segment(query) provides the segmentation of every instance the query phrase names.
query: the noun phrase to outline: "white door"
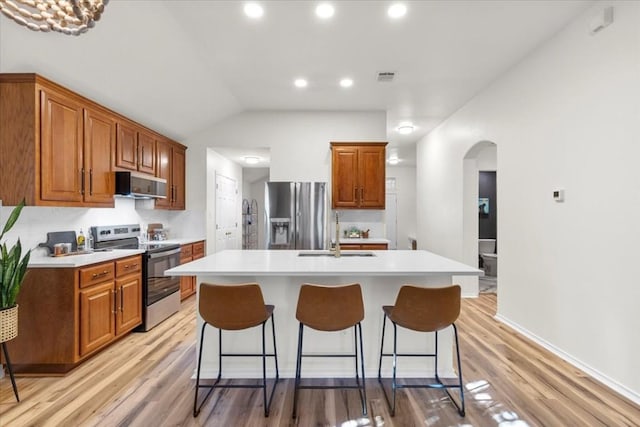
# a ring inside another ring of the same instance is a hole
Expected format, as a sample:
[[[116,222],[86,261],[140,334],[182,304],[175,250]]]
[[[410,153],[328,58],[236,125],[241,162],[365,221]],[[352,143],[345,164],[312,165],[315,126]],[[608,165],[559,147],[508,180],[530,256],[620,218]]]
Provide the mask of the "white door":
[[[216,216],[215,220],[216,224],[216,252],[226,249],[238,249],[239,240],[238,231],[238,213],[236,212],[237,206],[237,182],[233,179],[216,173]]]

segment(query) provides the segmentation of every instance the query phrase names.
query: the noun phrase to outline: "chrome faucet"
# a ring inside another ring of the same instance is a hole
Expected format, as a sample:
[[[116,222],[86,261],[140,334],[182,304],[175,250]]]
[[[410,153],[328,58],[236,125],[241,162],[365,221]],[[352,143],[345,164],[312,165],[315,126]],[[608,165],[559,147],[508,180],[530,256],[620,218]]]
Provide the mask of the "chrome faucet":
[[[336,227],[335,238],[335,250],[334,255],[335,257],[339,257],[341,256],[340,249],[340,244],[339,240],[340,236],[340,229],[338,213],[337,210],[335,214],[336,220],[336,224],[335,229]]]

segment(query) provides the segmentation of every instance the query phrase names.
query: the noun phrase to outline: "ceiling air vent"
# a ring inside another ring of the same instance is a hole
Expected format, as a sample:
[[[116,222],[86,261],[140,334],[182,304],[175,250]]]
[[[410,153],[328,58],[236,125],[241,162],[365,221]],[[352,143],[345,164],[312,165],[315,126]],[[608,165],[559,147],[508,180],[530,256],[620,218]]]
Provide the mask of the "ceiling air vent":
[[[377,81],[382,82],[392,82],[395,76],[395,72],[378,72],[377,79]]]

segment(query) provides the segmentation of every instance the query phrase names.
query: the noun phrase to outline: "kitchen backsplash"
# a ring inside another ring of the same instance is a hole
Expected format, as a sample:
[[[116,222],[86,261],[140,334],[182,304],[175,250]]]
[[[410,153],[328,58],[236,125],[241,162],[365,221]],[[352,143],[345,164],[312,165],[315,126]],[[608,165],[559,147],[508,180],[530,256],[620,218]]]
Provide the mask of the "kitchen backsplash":
[[[178,224],[182,221],[172,221],[178,215],[177,212],[149,209],[145,209],[145,205],[140,203],[153,203],[153,201],[137,201],[132,199],[117,197],[115,201],[115,208],[85,208],[51,207],[25,207],[13,229],[4,237],[11,245],[19,237],[24,248],[37,248],[36,253],[46,254],[46,249],[37,247],[39,243],[46,241],[47,232],[56,231],[74,231],[78,233],[81,227],[86,236],[88,228],[95,225],[110,225],[140,223],[144,228],[150,223]],[[12,211],[13,207],[1,206],[0,211],[0,224],[4,224]],[[184,230],[175,230],[181,237],[185,235]]]
[[[369,238],[385,238],[386,236],[384,211],[380,210],[338,210],[338,213],[341,231],[340,236],[344,238],[344,231],[352,228],[364,231],[369,230]],[[331,211],[330,234],[332,240],[335,236],[335,211]]]

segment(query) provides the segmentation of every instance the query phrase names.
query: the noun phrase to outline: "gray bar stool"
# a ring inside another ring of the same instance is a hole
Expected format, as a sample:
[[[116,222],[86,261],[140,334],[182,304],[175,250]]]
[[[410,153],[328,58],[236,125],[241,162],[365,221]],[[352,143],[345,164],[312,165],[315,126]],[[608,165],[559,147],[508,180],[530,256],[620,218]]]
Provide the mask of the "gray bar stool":
[[[265,417],[269,417],[269,409],[279,377],[276,346],[275,329],[273,315],[274,305],[265,305],[260,287],[255,283],[232,285],[221,285],[201,283],[199,293],[199,312],[204,321],[201,332],[200,346],[197,367],[197,372],[193,416],[197,417],[202,407],[215,388],[263,388],[264,413]],[[222,373],[222,358],[225,356],[245,357],[253,356],[262,358],[263,379],[261,384],[253,385],[219,385]],[[262,353],[222,353],[222,330],[230,331],[247,329],[258,325],[262,325]],[[219,370],[217,378],[213,385],[200,385],[200,371],[205,332],[207,324],[219,329]],[[274,357],[276,374],[269,398],[267,398],[266,357]],[[273,353],[267,355],[265,341],[265,324],[271,318],[273,342]],[[200,405],[198,406],[198,391],[201,387],[210,389]]]
[[[444,389],[461,416],[465,417],[465,406],[463,385],[457,329],[455,324],[460,312],[461,287],[457,285],[440,288],[425,288],[409,285],[403,285],[400,290],[394,306],[382,306],[384,314],[378,378],[390,410],[391,416],[395,416],[396,396],[396,388],[437,388]],[[435,375],[436,383],[416,385],[398,385],[396,381],[397,356],[410,356],[435,357]],[[437,360],[438,350],[438,332],[450,326],[453,327],[455,339],[459,382],[455,384],[444,384],[439,377]],[[408,329],[420,332],[435,332],[435,352],[430,354],[402,354],[397,352],[397,325]],[[390,402],[386,389],[382,383],[381,370],[383,356],[393,356],[392,402]],[[393,353],[383,353],[386,318],[391,320],[393,327]],[[459,405],[449,392],[448,388],[458,388],[460,395],[460,403]]]
[[[308,284],[303,284],[300,289],[297,306],[296,317],[299,322],[299,328],[294,395],[292,418],[297,418],[297,401],[299,389],[358,389],[361,397],[363,415],[367,415],[366,402],[365,379],[361,322],[364,317],[364,306],[360,284],[355,284],[336,286],[331,286]],[[301,368],[303,357],[353,357],[355,362],[355,385],[333,386],[323,386],[301,385]],[[303,354],[303,334],[304,326],[320,331],[339,331],[354,327],[354,352],[345,354]],[[362,380],[360,381],[358,369],[360,363]]]

